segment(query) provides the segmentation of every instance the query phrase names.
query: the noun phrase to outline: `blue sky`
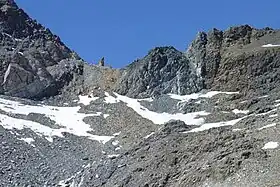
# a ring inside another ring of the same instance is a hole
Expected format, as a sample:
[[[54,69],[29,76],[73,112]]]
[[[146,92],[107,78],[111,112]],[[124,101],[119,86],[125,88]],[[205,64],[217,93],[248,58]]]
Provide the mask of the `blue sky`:
[[[107,64],[117,68],[123,67],[137,58],[145,56],[150,49],[156,46],[171,45],[184,52],[198,31],[206,31],[212,28],[225,29],[233,25],[248,24],[260,28],[268,26],[276,28],[280,27],[280,18],[279,14],[280,0],[237,0],[233,1],[219,0],[141,0],[50,0],[16,0],[17,4],[22,8],[33,18],[52,30],[52,32],[60,36],[64,43],[77,52],[82,58],[91,63],[95,63],[104,55]]]

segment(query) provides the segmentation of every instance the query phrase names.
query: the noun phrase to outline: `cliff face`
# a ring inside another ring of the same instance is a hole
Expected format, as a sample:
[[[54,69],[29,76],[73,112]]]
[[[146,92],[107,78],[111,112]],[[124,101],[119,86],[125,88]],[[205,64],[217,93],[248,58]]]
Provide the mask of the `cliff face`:
[[[204,81],[204,88],[216,90],[225,90],[245,92],[263,92],[270,91],[266,88],[274,89],[279,83],[277,77],[279,73],[278,69],[279,63],[279,50],[274,48],[262,48],[262,46],[270,42],[279,42],[280,35],[279,31],[273,30],[269,28],[263,29],[256,29],[246,25],[243,26],[233,27],[223,32],[215,29],[207,33],[199,33],[198,37],[194,40],[187,51],[187,55],[191,61],[198,67],[200,67],[200,74]]]
[[[131,97],[146,97],[152,95],[171,93],[186,94],[200,91],[202,88],[202,82],[199,76],[196,76],[195,69],[184,54],[184,53],[178,51],[172,47],[161,47],[153,49],[149,53],[149,54],[142,59],[138,61],[134,62],[123,70],[123,74],[120,80],[117,85],[116,91],[121,94],[130,96]]]
[[[0,3],[0,57],[1,64],[0,71],[1,93],[7,95],[36,99],[40,99],[58,94],[62,88],[69,84],[76,75],[82,74],[83,64],[77,60],[80,59],[76,54],[63,44],[58,36],[52,34],[50,30],[45,28],[40,24],[33,20],[21,9],[12,1],[6,1],[2,0]]]

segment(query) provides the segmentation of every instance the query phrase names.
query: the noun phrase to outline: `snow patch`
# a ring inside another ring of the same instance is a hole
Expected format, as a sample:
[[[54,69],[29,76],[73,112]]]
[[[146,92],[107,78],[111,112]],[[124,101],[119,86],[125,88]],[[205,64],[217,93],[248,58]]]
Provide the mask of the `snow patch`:
[[[25,128],[28,128],[32,130],[37,134],[45,137],[48,141],[52,142],[52,136],[64,137],[61,133],[66,132],[78,136],[82,136],[87,137],[92,140],[95,140],[105,144],[107,142],[111,140],[114,136],[103,136],[93,135],[87,132],[92,131],[91,127],[82,120],[86,117],[93,116],[100,116],[102,113],[91,114],[87,114],[79,113],[80,106],[74,107],[61,107],[42,105],[36,106],[28,105],[24,105],[16,101],[12,101],[0,98],[0,109],[4,111],[9,113],[27,115],[33,113],[43,114],[47,117],[56,122],[61,128],[57,129],[54,129],[32,121],[14,118],[6,115],[0,114],[0,125],[7,129],[13,129],[13,128],[21,130]]]
[[[183,133],[197,132],[204,131],[209,129],[214,128],[225,126],[232,126],[239,122],[240,121],[246,117],[241,117],[243,118],[234,119],[236,120],[225,121],[214,123],[206,123],[197,128],[195,128],[189,131]]]
[[[14,38],[15,41],[22,41],[22,39]]]
[[[120,141],[116,140],[112,142],[112,145],[116,146],[120,143],[118,142]]]
[[[258,99],[266,98],[270,95],[264,95],[257,98],[260,98]]]
[[[278,114],[273,114],[268,117],[270,118],[274,118],[278,116]]]
[[[180,102],[187,102],[192,99],[205,98],[211,98],[216,95],[221,94],[225,94],[230,95],[235,94],[239,94],[239,92],[229,92],[213,91],[209,91],[211,92],[203,93],[195,93],[188,95],[181,95],[171,94],[167,94],[173,99],[180,100]]]
[[[257,114],[256,116],[264,116],[273,112],[277,111],[277,109],[272,109],[274,110],[271,110],[267,112]]]
[[[153,98],[146,98],[142,99],[138,99],[138,101],[142,101],[153,102]]]
[[[248,114],[249,112],[249,110],[243,110],[235,109],[231,111],[235,114]]]
[[[113,136],[119,136],[121,134],[121,130],[120,132],[114,133]]]
[[[144,137],[146,139],[155,134],[155,132],[153,132]]]
[[[280,103],[278,103],[274,106],[277,107],[279,107],[280,105]]]
[[[20,138],[19,140],[23,141],[33,146],[35,146],[31,143],[33,142],[36,141],[32,138]]]
[[[278,142],[270,142],[266,143],[262,149],[274,149],[278,147]]]
[[[201,104],[203,102],[200,100],[195,102],[197,104]]]
[[[222,111],[222,113],[227,114],[231,113],[227,111]]]
[[[114,154],[110,155],[107,155],[107,157],[113,159],[111,158],[116,158],[120,155],[118,154]]]
[[[105,99],[105,103],[110,104],[114,104],[119,102],[119,100],[112,96],[107,92],[105,92],[105,96],[107,96],[103,99]]]
[[[92,165],[89,163],[88,164],[83,166],[83,168],[88,168]]]
[[[278,47],[280,47],[280,45],[278,44],[265,44],[267,45],[262,45],[263,48]]]
[[[260,128],[257,130],[262,130],[268,128],[273,127],[277,125],[276,123],[272,123],[272,124],[267,125]]]
[[[91,102],[96,100],[100,98],[98,97],[93,97],[92,95],[88,95],[82,96],[84,95],[79,95],[79,102],[77,102],[85,105],[89,105]]]
[[[248,102],[248,100],[244,100],[240,102],[242,104]]]
[[[3,32],[2,34],[7,36],[11,38],[13,38],[10,34],[6,33]]]
[[[141,105],[137,99],[135,99],[120,95],[116,93],[114,93],[116,96],[115,100],[118,100],[123,102],[126,103],[129,108],[131,108],[137,113],[144,118],[145,118],[151,121],[155,124],[163,124],[170,121],[171,120],[180,120],[185,122],[186,124],[191,125],[200,125],[205,122],[203,118],[197,118],[200,116],[205,116],[211,114],[204,111],[189,113],[184,114],[182,113],[171,114],[167,113],[157,113],[153,111],[151,111]]]
[[[61,187],[81,187],[81,184],[82,186],[84,180],[84,176],[82,176],[80,182],[79,180],[79,184],[77,180],[76,182],[76,177],[82,173],[82,171],[78,171],[75,175],[71,176],[71,177],[64,180],[59,181],[58,186]]]
[[[111,115],[108,114],[103,114],[103,116],[105,119]]]

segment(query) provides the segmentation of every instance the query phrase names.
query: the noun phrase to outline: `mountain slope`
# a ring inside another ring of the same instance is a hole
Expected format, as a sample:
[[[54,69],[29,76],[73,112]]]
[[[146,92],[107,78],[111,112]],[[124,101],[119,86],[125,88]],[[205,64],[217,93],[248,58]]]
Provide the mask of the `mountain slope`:
[[[279,53],[280,31],[268,28],[256,29],[247,25],[232,27],[224,31],[214,29],[207,33],[200,32],[185,52],[181,52],[172,47],[158,47],[152,50],[143,58],[135,61],[123,69],[117,69],[87,64],[62,43],[60,39],[28,16],[12,1],[0,0],[0,51],[1,55],[0,78],[1,85],[0,108],[0,186],[10,187],[19,186],[59,186],[64,187],[111,186],[139,186],[148,187],[161,186],[220,187],[224,186],[253,187],[279,186],[279,145],[280,141],[279,128],[280,91],[279,80]]]

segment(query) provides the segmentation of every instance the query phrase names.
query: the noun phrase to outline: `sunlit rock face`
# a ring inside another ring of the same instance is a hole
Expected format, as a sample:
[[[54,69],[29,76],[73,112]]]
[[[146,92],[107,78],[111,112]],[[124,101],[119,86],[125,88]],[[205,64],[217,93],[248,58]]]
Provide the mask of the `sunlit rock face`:
[[[123,70],[123,74],[118,83],[116,87],[115,91],[123,95],[140,98],[143,97],[147,97],[151,95],[165,94],[169,93],[180,94],[188,94],[199,91],[203,88],[201,76],[196,74],[196,68],[189,61],[185,54],[179,51],[172,47],[159,47],[150,51],[147,56],[142,59],[138,60],[134,62],[128,66]]]
[[[59,37],[51,33],[51,31],[32,19],[12,1],[2,1],[0,4],[0,14],[1,18],[0,23],[0,43],[1,47],[0,52],[0,59],[1,63],[0,70],[1,93],[7,95],[35,99],[39,99],[56,95],[74,79],[82,73],[83,65],[79,60],[80,58],[76,54],[63,44]]]

